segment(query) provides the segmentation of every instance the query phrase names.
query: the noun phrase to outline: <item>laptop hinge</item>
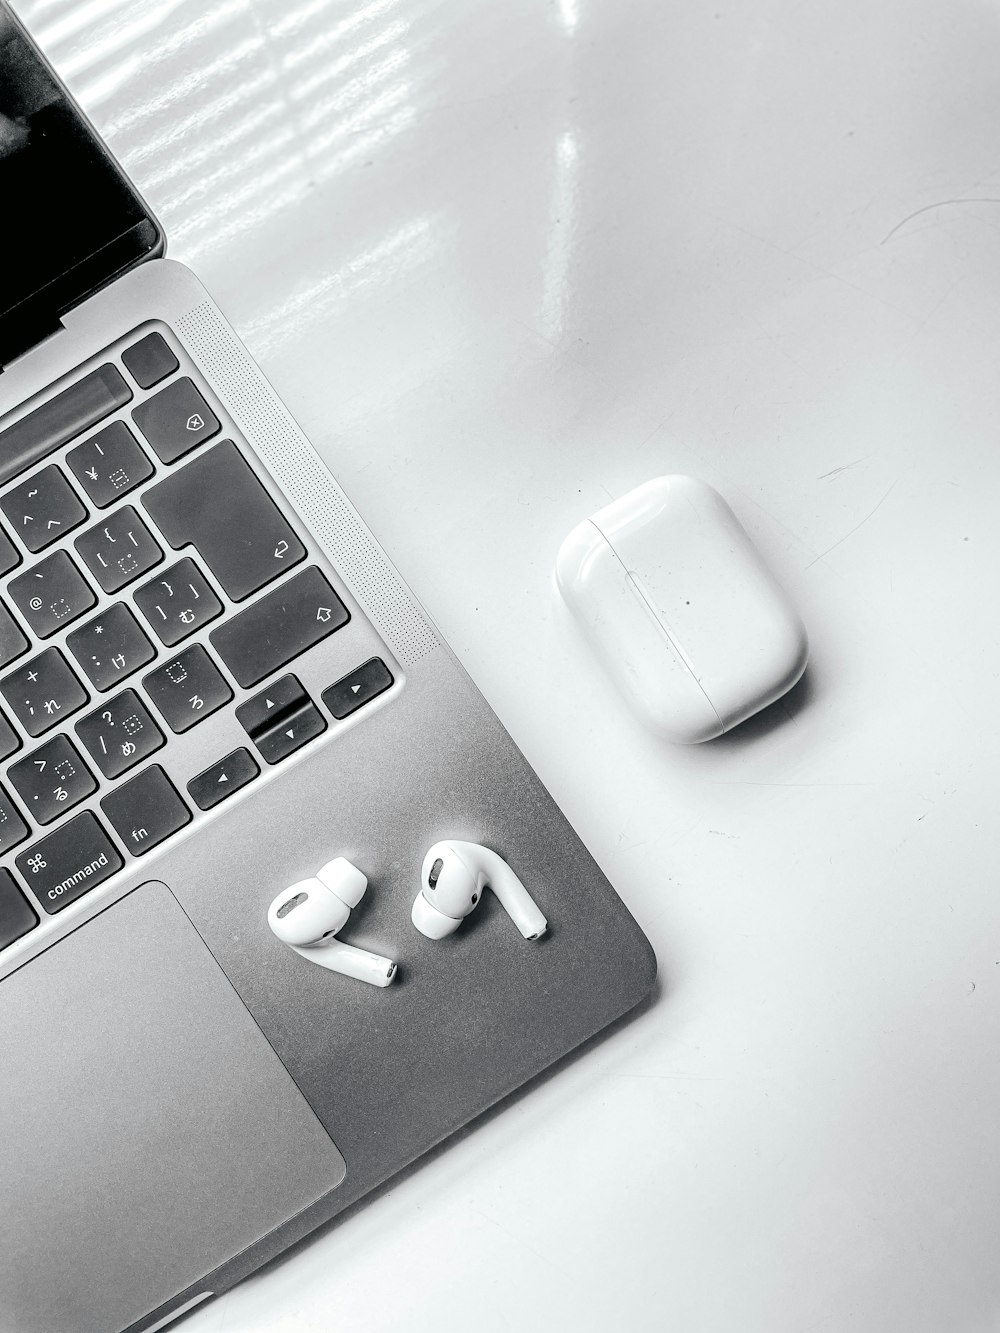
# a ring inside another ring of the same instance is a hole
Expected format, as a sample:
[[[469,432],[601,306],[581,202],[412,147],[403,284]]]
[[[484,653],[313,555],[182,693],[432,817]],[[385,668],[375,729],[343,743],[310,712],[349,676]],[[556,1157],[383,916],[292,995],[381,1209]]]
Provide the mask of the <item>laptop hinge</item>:
[[[0,374],[9,365],[48,338],[61,331],[64,327],[60,319],[53,313],[44,316],[28,317],[23,312],[18,316],[16,330],[6,326],[0,321]]]
[[[0,322],[0,370],[63,328],[60,318],[139,264],[162,256],[165,251],[165,237],[152,215],[137,223],[67,270],[45,287],[12,309]]]

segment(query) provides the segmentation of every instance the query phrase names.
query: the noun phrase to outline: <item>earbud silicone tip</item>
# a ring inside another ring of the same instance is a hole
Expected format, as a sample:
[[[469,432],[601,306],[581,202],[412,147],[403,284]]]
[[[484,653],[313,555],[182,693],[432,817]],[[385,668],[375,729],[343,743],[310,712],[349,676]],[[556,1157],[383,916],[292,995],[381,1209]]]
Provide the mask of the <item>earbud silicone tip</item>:
[[[427,938],[439,940],[453,933],[460,924],[460,920],[449,917],[442,913],[427,900],[421,891],[415,898],[411,912],[411,920],[416,929]]]
[[[337,857],[326,863],[316,872],[316,878],[345,903],[350,910],[357,906],[366,891],[368,883],[367,876],[343,856]]]

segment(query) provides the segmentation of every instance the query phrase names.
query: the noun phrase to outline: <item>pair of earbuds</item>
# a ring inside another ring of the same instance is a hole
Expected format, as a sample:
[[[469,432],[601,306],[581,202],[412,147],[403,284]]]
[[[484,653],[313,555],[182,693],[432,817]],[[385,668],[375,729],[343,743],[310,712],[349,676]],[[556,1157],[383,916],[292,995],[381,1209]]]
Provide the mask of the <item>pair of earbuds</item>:
[[[314,877],[294,884],[279,893],[268,908],[268,922],[273,933],[302,957],[336,972],[381,987],[390,985],[397,973],[396,961],[349,945],[336,938],[367,889],[367,877],[346,858],[338,857],[325,864]],[[429,939],[439,940],[453,933],[478,904],[486,888],[491,889],[526,940],[536,940],[547,930],[547,921],[514,872],[498,854],[477,844],[450,839],[433,844],[423,860],[420,889],[410,913],[414,927]]]

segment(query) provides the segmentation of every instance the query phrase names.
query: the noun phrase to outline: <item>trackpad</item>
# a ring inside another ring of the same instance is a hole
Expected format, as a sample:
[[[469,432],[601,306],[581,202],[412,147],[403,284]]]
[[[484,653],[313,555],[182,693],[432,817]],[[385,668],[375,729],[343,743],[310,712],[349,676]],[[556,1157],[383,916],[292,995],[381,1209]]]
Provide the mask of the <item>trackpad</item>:
[[[0,1304],[3,1326],[26,1333],[102,1333],[125,1328],[300,1211],[344,1180],[343,1159],[175,899],[163,884],[145,884],[0,984],[0,1125],[4,1140],[0,1173]]]

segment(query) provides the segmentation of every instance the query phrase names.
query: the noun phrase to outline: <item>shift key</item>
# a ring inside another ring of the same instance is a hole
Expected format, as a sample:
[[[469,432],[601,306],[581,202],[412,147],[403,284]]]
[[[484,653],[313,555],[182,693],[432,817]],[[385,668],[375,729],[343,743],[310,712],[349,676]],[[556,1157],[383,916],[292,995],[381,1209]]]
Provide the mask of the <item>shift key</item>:
[[[210,637],[215,649],[241,686],[249,688],[348,622],[350,613],[318,568],[307,567],[219,627]]]

